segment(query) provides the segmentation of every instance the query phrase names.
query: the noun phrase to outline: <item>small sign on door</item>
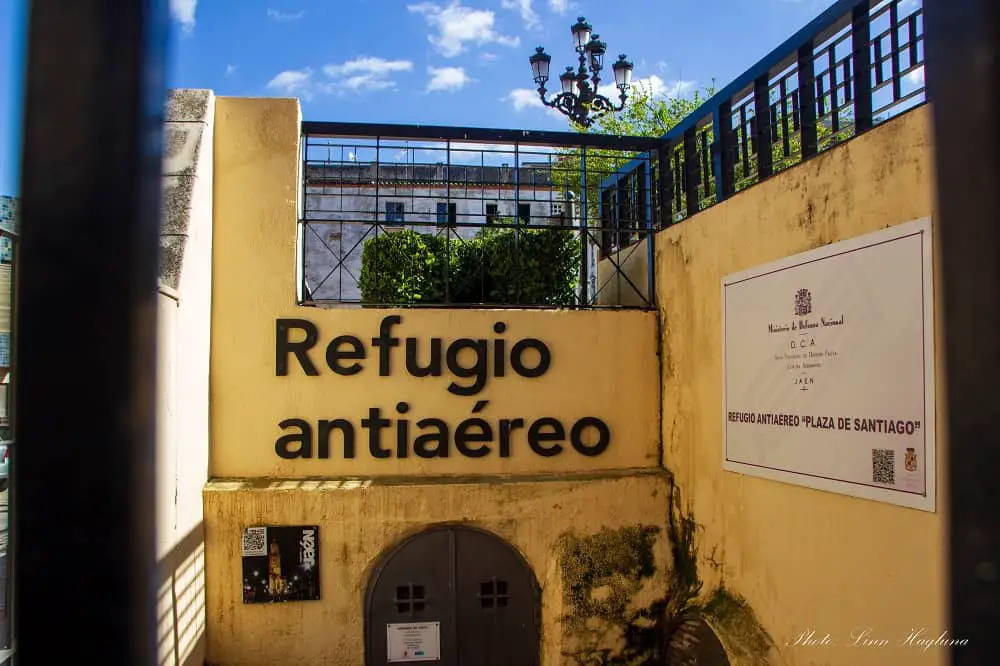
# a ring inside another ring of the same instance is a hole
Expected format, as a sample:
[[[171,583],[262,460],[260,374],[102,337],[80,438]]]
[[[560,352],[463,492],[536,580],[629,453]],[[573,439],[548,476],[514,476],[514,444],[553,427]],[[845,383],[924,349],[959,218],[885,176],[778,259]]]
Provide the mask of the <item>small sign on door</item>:
[[[413,623],[393,623],[387,624],[387,654],[389,662],[409,662],[432,661],[440,660],[440,622],[415,622]]]

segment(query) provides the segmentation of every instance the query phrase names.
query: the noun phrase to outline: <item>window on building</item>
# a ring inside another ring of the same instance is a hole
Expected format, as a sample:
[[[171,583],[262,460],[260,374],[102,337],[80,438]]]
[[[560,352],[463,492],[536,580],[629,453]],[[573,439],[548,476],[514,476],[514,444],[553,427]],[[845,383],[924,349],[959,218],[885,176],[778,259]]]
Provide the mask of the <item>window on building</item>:
[[[440,226],[457,226],[457,203],[451,203],[439,202],[437,205],[437,224]]]
[[[531,204],[518,204],[518,216],[521,222],[525,224],[530,224],[531,216]]]
[[[404,204],[401,202],[397,202],[387,201],[385,205],[385,219],[387,224],[394,224],[398,225],[403,223],[404,219]]]
[[[486,204],[485,209],[486,224],[495,224],[498,220],[498,204]]]

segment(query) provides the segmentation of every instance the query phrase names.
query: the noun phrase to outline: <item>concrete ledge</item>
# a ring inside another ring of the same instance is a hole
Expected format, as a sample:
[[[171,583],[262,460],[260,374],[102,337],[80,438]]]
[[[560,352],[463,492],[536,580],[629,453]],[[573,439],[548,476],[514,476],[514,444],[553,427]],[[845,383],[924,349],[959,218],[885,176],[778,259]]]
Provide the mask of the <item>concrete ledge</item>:
[[[662,468],[629,468],[625,469],[571,473],[495,475],[431,476],[340,477],[265,479],[212,478],[205,486],[205,492],[313,490],[348,490],[375,487],[408,486],[473,485],[494,485],[528,483],[575,483],[636,477],[658,477],[669,481],[670,473]]]
[[[195,122],[180,122],[168,121],[164,127],[164,141],[163,172],[165,176],[194,176],[197,165],[205,127],[205,120]]]
[[[186,234],[160,234],[160,282],[174,289],[178,288],[183,263],[184,251],[186,247],[188,238]]]
[[[165,284],[161,281],[159,284],[158,289],[159,293],[178,302],[180,301],[180,294],[174,289]]]
[[[212,102],[214,97],[212,91],[207,89],[173,89],[168,92],[164,119],[168,122],[203,122],[207,115],[209,106]]]
[[[165,112],[163,172],[162,188],[160,281],[173,289],[178,289],[193,214],[204,214],[197,202],[202,200],[195,192],[213,187],[211,182],[199,182],[199,174],[211,172],[205,170],[213,155],[211,143],[214,101],[212,90],[169,90]]]

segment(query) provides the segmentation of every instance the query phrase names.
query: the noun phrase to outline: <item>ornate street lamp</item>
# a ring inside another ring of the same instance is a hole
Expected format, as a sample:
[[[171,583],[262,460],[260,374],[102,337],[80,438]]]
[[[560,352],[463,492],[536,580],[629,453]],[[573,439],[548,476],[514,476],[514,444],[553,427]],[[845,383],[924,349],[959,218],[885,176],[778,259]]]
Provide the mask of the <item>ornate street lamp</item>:
[[[621,111],[624,107],[631,82],[633,67],[624,54],[612,65],[616,86],[620,92],[618,105],[599,93],[600,73],[602,72],[607,45],[592,31],[592,27],[582,16],[571,28],[575,49],[578,53],[579,65],[577,71],[571,66],[559,76],[561,92],[549,101],[546,96],[551,57],[539,46],[529,60],[541,100],[547,106],[559,110],[580,126],[589,127],[599,118],[609,113]]]

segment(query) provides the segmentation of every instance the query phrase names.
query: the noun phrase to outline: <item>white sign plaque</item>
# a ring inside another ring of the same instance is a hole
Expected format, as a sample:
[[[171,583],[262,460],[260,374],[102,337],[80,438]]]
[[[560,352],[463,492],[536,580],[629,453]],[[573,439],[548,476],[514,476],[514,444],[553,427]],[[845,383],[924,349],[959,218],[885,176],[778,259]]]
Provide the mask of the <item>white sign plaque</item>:
[[[724,469],[790,483],[934,512],[935,473],[933,289],[931,220],[921,219],[827,246],[723,278],[722,289],[723,313]]]
[[[413,623],[403,623],[387,624],[387,653],[389,662],[409,662],[432,661],[440,660],[440,622],[415,622]]]

